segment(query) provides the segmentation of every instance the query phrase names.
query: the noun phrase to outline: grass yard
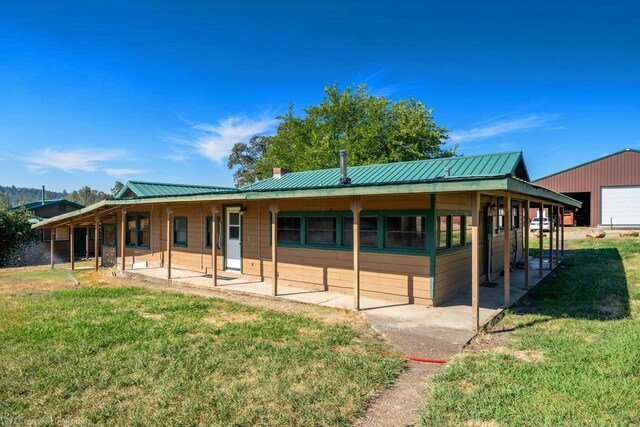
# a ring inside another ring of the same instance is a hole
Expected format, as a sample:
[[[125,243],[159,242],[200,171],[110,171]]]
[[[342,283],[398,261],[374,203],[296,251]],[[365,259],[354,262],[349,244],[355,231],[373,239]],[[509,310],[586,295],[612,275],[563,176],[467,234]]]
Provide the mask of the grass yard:
[[[367,349],[389,350],[385,343],[368,330],[353,329],[347,322],[331,321],[238,304],[219,299],[158,292],[111,283],[94,272],[77,272],[82,287],[71,287],[66,272],[46,269],[18,269],[0,271],[0,425],[288,425],[349,425],[362,413],[368,401],[392,382],[404,368],[402,360]]]
[[[462,356],[458,358],[434,378],[421,414],[421,422],[423,426],[444,425],[640,425],[640,240],[600,239],[573,241],[562,266],[532,290],[526,298],[509,310],[490,332],[479,337]]]

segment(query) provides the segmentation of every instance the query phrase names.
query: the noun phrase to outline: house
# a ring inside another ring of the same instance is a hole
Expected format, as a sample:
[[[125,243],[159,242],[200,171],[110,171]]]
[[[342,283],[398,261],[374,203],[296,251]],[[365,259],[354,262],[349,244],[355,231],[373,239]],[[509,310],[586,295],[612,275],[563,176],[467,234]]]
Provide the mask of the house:
[[[640,228],[640,150],[627,149],[587,162],[536,180],[535,184],[543,186],[564,194],[582,203],[582,208],[575,208],[575,218],[578,226],[629,228]]]
[[[289,173],[276,167],[273,177],[240,188],[208,187],[129,182],[115,198],[44,221],[33,227],[42,229],[62,226],[79,227],[101,227],[104,265],[116,265],[121,270],[143,267],[164,267],[169,279],[173,266],[211,275],[214,287],[221,272],[271,280],[273,293],[277,295],[279,286],[292,286],[353,294],[356,309],[362,295],[399,302],[429,306],[442,304],[459,291],[472,287],[476,292],[480,283],[504,272],[507,300],[510,270],[502,266],[522,261],[528,245],[528,208],[533,207],[551,208],[555,211],[581,206],[578,201],[531,183],[521,152],[514,152],[348,167],[346,149],[341,154],[341,168]]]
[[[75,211],[84,207],[83,205],[64,199],[46,199],[45,187],[43,186],[41,200],[32,202],[11,208],[14,210],[23,208],[29,211],[38,218],[47,219],[63,214]],[[54,237],[54,250],[55,256],[59,259],[68,259],[70,255],[70,229],[67,225],[63,227],[58,227],[53,230],[47,228],[43,229],[39,234],[40,241],[48,245],[51,240],[52,232]],[[74,230],[75,235],[74,242],[74,251],[75,257],[88,257],[93,254],[93,247],[88,242],[91,232],[84,228],[78,228]]]

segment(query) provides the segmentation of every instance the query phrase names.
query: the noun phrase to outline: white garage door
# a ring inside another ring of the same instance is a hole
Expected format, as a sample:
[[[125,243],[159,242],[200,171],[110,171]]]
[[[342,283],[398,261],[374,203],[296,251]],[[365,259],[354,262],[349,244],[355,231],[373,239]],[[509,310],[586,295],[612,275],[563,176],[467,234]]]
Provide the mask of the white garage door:
[[[630,186],[628,187],[603,187],[601,204],[602,208],[602,216],[601,220],[602,224],[607,225],[611,224],[624,226],[635,225],[640,225],[640,186]]]

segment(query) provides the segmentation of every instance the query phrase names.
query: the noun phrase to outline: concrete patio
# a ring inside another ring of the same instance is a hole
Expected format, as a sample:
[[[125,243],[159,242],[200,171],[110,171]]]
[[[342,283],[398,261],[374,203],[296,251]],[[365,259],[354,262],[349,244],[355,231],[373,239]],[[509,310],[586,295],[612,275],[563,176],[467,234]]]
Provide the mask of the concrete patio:
[[[463,345],[476,335],[473,325],[471,302],[471,286],[468,290],[458,294],[442,305],[435,307],[429,307],[362,297],[361,302],[362,312],[372,326],[380,332],[391,331],[442,339],[454,345]],[[353,296],[334,292],[312,290],[288,286],[281,286],[277,298],[341,309],[354,309]],[[271,280],[267,278],[263,281],[247,278],[237,273],[225,272],[218,276],[218,285],[215,289],[222,292],[239,292],[256,295],[271,296]],[[499,276],[494,278],[492,287],[480,286],[480,324],[485,325],[505,309],[503,279]],[[172,268],[170,284],[213,290],[211,277],[198,272],[176,268]],[[526,293],[524,286],[524,270],[516,270],[511,273],[510,302],[514,303]],[[166,281],[166,268],[140,268],[126,271],[125,275],[133,275],[156,280]],[[540,280],[538,268],[539,262],[538,258],[530,258],[530,287],[535,286]],[[548,260],[544,260],[543,277],[550,273]]]

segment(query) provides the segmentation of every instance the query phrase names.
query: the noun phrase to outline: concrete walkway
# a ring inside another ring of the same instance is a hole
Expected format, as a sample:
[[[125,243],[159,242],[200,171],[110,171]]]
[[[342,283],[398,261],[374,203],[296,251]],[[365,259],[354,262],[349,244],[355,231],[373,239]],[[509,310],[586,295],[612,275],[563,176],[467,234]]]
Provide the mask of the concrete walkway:
[[[476,335],[473,326],[471,303],[471,287],[466,291],[458,294],[439,307],[427,307],[363,297],[361,299],[362,312],[373,328],[384,334],[391,331],[430,338],[442,339],[457,347],[461,347]],[[280,286],[278,298],[340,309],[354,309],[353,296],[334,292],[311,290],[288,286]],[[271,296],[271,280],[248,279],[238,273],[226,272],[219,276],[217,290],[267,296]],[[504,309],[504,298],[503,277],[496,277],[492,282],[496,285],[492,287],[480,286],[480,320],[482,325],[488,323]],[[198,272],[173,268],[171,284],[183,284],[205,289],[213,289],[210,277]],[[524,285],[524,270],[517,270],[511,273],[510,302],[515,302],[525,294]],[[125,271],[126,273],[161,280],[166,279],[166,270],[162,268],[145,268]],[[532,258],[530,262],[530,285],[533,286],[541,280],[538,271],[538,259]],[[432,352],[420,347],[428,344],[413,339],[415,346],[413,354],[417,356]],[[545,259],[543,275],[549,274],[548,263]]]

